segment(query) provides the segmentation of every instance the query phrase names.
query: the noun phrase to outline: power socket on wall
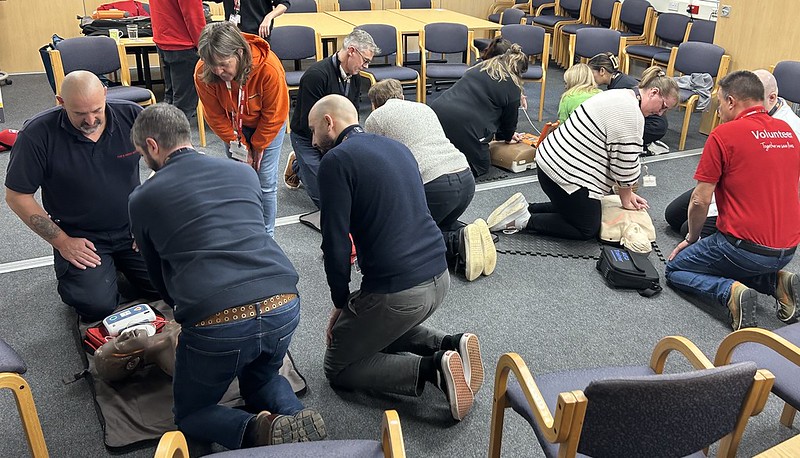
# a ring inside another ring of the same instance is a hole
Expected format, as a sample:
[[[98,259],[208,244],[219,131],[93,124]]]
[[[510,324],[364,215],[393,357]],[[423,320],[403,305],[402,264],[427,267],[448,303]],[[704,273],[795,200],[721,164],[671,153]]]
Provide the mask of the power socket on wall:
[[[679,2],[677,1],[670,1],[669,5],[668,7],[669,11],[677,12],[679,8]]]

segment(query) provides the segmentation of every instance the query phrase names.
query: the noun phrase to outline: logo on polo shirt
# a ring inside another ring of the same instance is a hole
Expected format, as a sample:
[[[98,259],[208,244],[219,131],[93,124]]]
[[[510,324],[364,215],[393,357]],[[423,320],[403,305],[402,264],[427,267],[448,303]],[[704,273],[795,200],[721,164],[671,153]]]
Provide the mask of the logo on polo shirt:
[[[130,152],[120,154],[116,156],[116,158],[121,159],[133,156],[134,155],[138,155],[138,152],[135,150]]]

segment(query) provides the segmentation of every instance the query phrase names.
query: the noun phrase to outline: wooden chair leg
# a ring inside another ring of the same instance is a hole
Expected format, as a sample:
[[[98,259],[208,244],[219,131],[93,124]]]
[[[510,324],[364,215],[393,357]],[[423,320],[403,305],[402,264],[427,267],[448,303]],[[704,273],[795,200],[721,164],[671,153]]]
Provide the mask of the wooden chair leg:
[[[538,118],[538,122],[542,122],[543,112],[543,108],[545,99],[545,95],[546,79],[543,79],[541,83],[540,98],[539,105]]]
[[[506,403],[504,397],[499,399],[494,399],[492,406],[491,420],[490,433],[489,452],[488,454],[490,458],[499,458],[500,456],[503,431],[504,417]]]
[[[797,411],[796,409],[787,403],[786,403],[782,411],[780,419],[781,424],[787,427],[791,428]]]
[[[207,143],[206,144],[206,139],[204,118],[204,114],[202,102],[198,101],[196,113],[200,143],[200,146],[205,147]]]
[[[29,385],[22,377],[14,373],[0,373],[0,388],[7,388],[11,390],[14,396],[20,417],[33,458],[46,458],[49,456],[39,419]]]
[[[684,150],[685,146],[686,139],[688,132],[689,123],[698,97],[697,95],[692,95],[687,101],[685,108],[686,109],[681,130],[679,145],[679,150]]]

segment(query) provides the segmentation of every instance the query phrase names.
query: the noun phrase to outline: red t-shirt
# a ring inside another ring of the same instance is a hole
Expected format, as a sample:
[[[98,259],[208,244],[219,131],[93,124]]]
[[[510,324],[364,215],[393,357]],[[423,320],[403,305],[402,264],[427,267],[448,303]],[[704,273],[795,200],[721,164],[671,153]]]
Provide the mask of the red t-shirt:
[[[716,225],[721,232],[762,245],[775,248],[795,247],[800,241],[800,201],[798,184],[800,179],[800,143],[793,131],[786,122],[770,117],[761,105],[744,110],[736,119],[718,126],[710,135],[706,143],[694,177],[698,181],[716,183],[715,194],[719,214]]]
[[[150,0],[150,7],[154,42],[163,50],[171,51],[186,50],[195,48],[202,30],[206,25],[202,2],[198,0]]]

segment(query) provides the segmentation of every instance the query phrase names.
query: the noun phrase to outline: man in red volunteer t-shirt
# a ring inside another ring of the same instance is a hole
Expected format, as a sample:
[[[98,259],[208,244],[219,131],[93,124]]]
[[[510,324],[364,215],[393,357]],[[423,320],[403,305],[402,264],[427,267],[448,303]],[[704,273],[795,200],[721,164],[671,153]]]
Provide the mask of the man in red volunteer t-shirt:
[[[763,105],[764,86],[756,75],[748,71],[737,71],[721,79],[718,93],[719,113],[723,123],[712,132],[706,143],[694,177],[698,183],[692,195],[688,213],[689,233],[671,254],[666,269],[666,277],[669,284],[678,289],[718,301],[729,309],[733,329],[756,326],[757,291],[775,297],[777,301],[777,317],[786,323],[796,321],[800,279],[796,274],[780,270],[789,263],[800,240],[800,200],[798,196],[800,175],[800,144],[795,133],[786,122],[769,116]],[[700,233],[713,195],[715,194],[719,214],[717,222],[718,232],[700,240]]]

